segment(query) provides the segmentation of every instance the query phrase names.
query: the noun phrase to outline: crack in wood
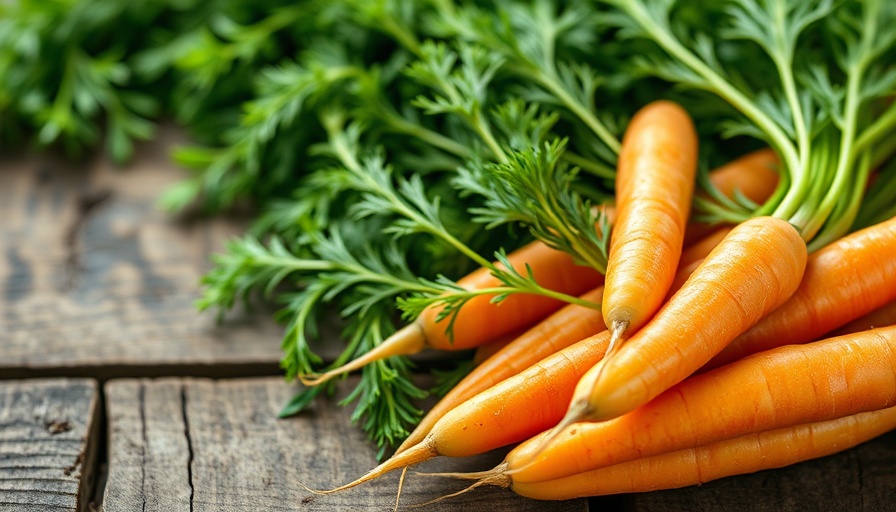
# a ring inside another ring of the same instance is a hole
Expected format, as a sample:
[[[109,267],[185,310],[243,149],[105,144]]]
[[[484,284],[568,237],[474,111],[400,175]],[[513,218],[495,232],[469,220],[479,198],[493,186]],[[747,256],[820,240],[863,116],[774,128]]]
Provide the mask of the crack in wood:
[[[145,383],[141,383],[138,391],[139,413],[140,417],[142,442],[141,447],[141,486],[142,510],[145,512],[147,503],[146,488],[146,452],[148,444],[148,438],[147,434],[145,402],[146,387]]]
[[[187,464],[188,485],[190,489],[189,508],[190,512],[194,511],[194,493],[195,491],[193,479],[193,468],[194,454],[189,422],[186,385],[181,385],[181,409],[184,425],[184,432],[187,444],[188,457]]]

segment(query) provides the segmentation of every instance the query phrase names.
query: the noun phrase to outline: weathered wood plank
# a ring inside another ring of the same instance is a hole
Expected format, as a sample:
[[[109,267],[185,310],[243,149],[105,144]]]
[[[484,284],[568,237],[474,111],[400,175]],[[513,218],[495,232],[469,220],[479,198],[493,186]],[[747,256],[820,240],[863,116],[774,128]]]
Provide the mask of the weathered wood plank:
[[[774,512],[784,510],[799,510],[853,512],[876,512],[896,509],[896,430],[848,451],[783,468],[717,480],[697,487],[630,495],[623,499],[627,510],[638,512],[683,512],[729,510],[759,512]]]
[[[236,511],[279,510],[324,511],[347,510],[391,510],[398,484],[398,474],[390,474],[376,482],[333,495],[316,496],[302,489],[301,482],[313,488],[326,488],[349,481],[375,465],[374,451],[357,428],[349,425],[349,410],[326,401],[317,402],[315,409],[305,416],[280,420],[275,415],[294,390],[277,378],[216,381],[200,379],[114,380],[106,384],[110,432],[109,473],[103,505],[104,512],[120,512],[138,509],[178,511]],[[425,508],[436,511],[473,510],[510,511],[586,511],[585,499],[553,504],[523,499],[503,489],[483,489]],[[402,504],[420,503],[462,487],[460,483],[409,476],[402,494]],[[469,460],[442,460],[418,466],[421,471],[486,469],[493,466],[504,453],[495,453]]]
[[[199,278],[209,267],[208,255],[221,249],[228,237],[241,234],[245,222],[224,218],[177,218],[160,210],[155,204],[164,188],[184,177],[184,172],[170,162],[169,152],[180,139],[172,130],[160,132],[159,139],[140,147],[133,164],[119,170],[102,158],[78,164],[47,156],[0,159],[0,322],[4,325],[0,376],[10,378],[40,375],[86,375],[102,377],[145,375],[223,375],[276,374],[282,330],[267,314],[237,315],[224,325],[217,325],[213,313],[199,315],[192,304],[199,295]]]
[[[49,380],[9,381],[0,382],[0,511],[19,512],[62,511],[87,511],[94,484],[94,469],[98,447],[97,436],[99,427],[98,392],[96,381],[84,379],[55,379]]]

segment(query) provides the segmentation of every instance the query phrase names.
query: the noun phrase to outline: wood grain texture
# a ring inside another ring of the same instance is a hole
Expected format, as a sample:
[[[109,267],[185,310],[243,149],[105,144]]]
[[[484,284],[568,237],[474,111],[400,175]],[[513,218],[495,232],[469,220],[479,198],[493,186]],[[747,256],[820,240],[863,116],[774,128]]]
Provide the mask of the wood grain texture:
[[[171,163],[169,153],[180,139],[173,130],[162,130],[158,140],[140,146],[133,164],[120,170],[101,158],[79,164],[44,156],[0,159],[0,320],[4,326],[0,376],[8,378],[41,375],[88,375],[92,376],[277,374],[282,328],[271,320],[271,314],[233,315],[224,325],[217,325],[214,313],[199,315],[193,305],[200,292],[198,279],[210,266],[209,255],[221,249],[228,238],[242,233],[246,223],[226,218],[176,217],[160,210],[156,203],[163,190],[186,175]]]
[[[98,389],[95,381],[84,379],[55,379],[51,380],[0,381],[0,512],[86,511],[93,490],[98,428]]]
[[[398,483],[398,473],[338,494],[321,496],[307,492],[300,484],[315,488],[326,488],[350,481],[375,465],[375,452],[358,428],[349,424],[349,410],[327,400],[318,401],[308,414],[290,419],[276,419],[276,413],[295,390],[274,377],[217,381],[201,379],[115,380],[106,383],[110,435],[109,476],[103,504],[104,512],[144,510],[189,511],[391,511]],[[527,500],[501,489],[483,489],[424,508],[431,511],[489,510],[494,511],[585,511],[586,500],[550,503]],[[402,494],[402,504],[420,503],[462,487],[460,483],[409,475]],[[440,460],[418,466],[419,471],[471,470],[488,469],[501,459],[502,452],[466,460]]]

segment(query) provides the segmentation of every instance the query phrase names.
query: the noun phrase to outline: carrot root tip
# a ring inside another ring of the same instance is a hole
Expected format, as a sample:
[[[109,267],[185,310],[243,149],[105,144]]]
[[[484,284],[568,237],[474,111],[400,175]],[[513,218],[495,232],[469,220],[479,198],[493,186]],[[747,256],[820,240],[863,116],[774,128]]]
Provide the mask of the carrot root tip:
[[[410,355],[424,349],[427,341],[426,334],[420,325],[415,322],[405,326],[394,333],[373,349],[361,356],[343,365],[320,374],[305,374],[298,377],[304,386],[316,386],[324,383],[335,377],[360,369],[373,362],[397,355]]]
[[[509,487],[510,483],[510,478],[503,474],[501,480],[491,479],[487,479],[479,480],[459,491],[442,496],[426,502],[414,505],[409,505],[408,508],[419,508],[437,503],[466,493],[485,485],[493,485],[505,488]]]
[[[608,356],[613,353],[629,327],[631,323],[627,320],[615,320],[611,322],[611,336],[606,353]]]
[[[475,472],[415,472],[416,475],[427,477],[440,477],[467,480],[484,480],[493,478],[503,476],[507,468],[507,462],[503,462],[491,470]]]
[[[298,380],[305,386],[309,387],[318,385],[323,383],[327,381],[330,377],[326,373],[322,374],[314,373],[310,373],[308,374],[302,374],[298,375]]]

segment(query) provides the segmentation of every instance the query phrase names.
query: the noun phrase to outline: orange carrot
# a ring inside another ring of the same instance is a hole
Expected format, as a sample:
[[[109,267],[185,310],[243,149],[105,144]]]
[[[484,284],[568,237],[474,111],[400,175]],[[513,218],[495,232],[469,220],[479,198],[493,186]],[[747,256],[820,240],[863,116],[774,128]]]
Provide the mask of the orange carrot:
[[[896,325],[896,299],[853,321],[830,333],[830,336],[838,336],[868,330],[874,328]]]
[[[439,321],[440,307],[429,307],[413,322],[404,327],[375,348],[347,364],[319,375],[300,377],[305,385],[318,385],[336,376],[359,369],[372,362],[394,356],[412,354],[427,348],[446,350],[465,350],[484,344],[501,336],[531,325],[563,306],[558,300],[540,295],[517,293],[508,295],[501,303],[492,303],[493,295],[480,295],[469,300],[458,312],[453,325],[453,339],[446,332],[447,320]],[[508,259],[515,270],[525,273],[528,267],[541,287],[571,295],[579,295],[603,282],[603,276],[596,270],[576,264],[569,254],[548,247],[536,240],[509,254]],[[497,288],[502,284],[487,268],[480,268],[459,280],[458,284],[467,290]]]
[[[783,305],[733,341],[707,364],[706,369],[713,368],[759,351],[775,347],[781,343],[803,343],[814,340],[854,319],[896,299],[896,217],[848,235],[813,253],[808,260],[804,277],[797,290]]]
[[[780,162],[775,152],[770,147],[749,153],[709,172],[709,180],[714,187],[726,197],[733,198],[739,193],[755,203],[762,204],[774,193],[779,181],[779,177],[776,170]],[[718,228],[718,225],[692,220],[687,226],[685,234],[685,241],[686,245],[703,238]],[[698,191],[694,194],[699,197],[707,197],[706,192]]]
[[[567,415],[554,431],[558,434],[568,425],[581,420],[602,421],[622,415],[646,403],[697,370],[735,338],[788,299],[798,286],[806,264],[807,254],[806,244],[792,225],[774,217],[757,217],[741,223],[707,256],[678,292],[671,297],[650,323],[584,376],[577,387]]]
[[[697,150],[697,136],[689,115],[677,104],[667,101],[657,101],[642,108],[631,120],[624,136],[617,166],[616,185],[616,208],[617,218],[612,231],[602,307],[604,321],[613,334],[612,347],[626,331],[635,331],[647,322],[660,306],[673,280],[682,249],[685,228],[690,210],[696,172]]]
[[[772,195],[779,181],[776,169],[779,164],[779,160],[775,152],[769,148],[764,148],[747,154],[731,162],[716,169],[710,173],[710,180],[713,186],[725,196],[732,198],[738,193],[756,203],[761,204]]]
[[[543,482],[641,458],[699,446],[753,433],[839,418],[858,413],[883,409],[896,405],[896,327],[887,327],[824,340],[804,345],[790,345],[757,354],[686,380],[645,405],[623,416],[604,422],[580,424],[561,433],[546,447],[542,446],[548,431],[517,446],[496,469],[476,475],[493,478],[503,474],[511,475],[514,482]]]
[[[505,475],[487,484],[509,487],[518,494],[529,498],[547,500],[565,500],[579,497],[660,490],[696,485],[728,476],[746,474],[785,466],[833,454],[856,446],[896,428],[896,406],[885,409],[855,414],[832,420],[804,424],[756,433],[685,449],[642,458],[557,479],[537,482],[513,482],[512,476]]]

